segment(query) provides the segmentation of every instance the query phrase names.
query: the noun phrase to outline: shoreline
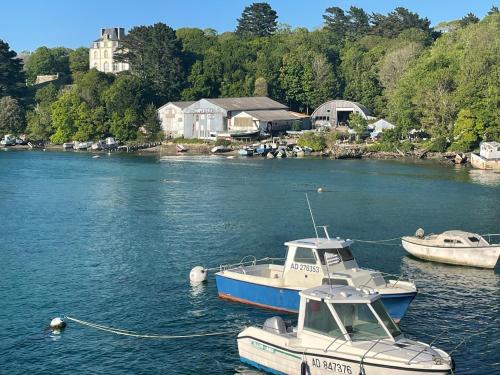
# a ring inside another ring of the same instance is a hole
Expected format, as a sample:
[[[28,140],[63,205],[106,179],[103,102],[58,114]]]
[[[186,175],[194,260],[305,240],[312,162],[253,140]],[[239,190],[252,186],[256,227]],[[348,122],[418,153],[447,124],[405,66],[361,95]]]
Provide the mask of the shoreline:
[[[470,153],[465,154],[467,162],[455,163],[455,158],[458,153],[452,152],[424,152],[417,150],[405,153],[401,152],[373,151],[367,151],[365,146],[349,145],[345,145],[319,152],[313,152],[304,158],[341,159],[390,160],[406,160],[410,161],[425,160],[432,160],[451,165],[469,165]],[[128,151],[114,150],[113,153],[142,156],[159,154],[159,156],[194,156],[213,155],[210,151],[214,144],[206,143],[186,143],[188,151],[180,153],[176,151],[176,143],[172,142],[162,142],[160,145]],[[63,150],[61,145],[47,145],[43,148],[32,149],[27,145],[17,145],[13,146],[3,147],[3,150],[12,150],[21,151],[40,150],[85,153],[96,155],[107,154],[105,150]],[[219,155],[234,156],[239,156],[238,151],[239,147],[233,150]]]

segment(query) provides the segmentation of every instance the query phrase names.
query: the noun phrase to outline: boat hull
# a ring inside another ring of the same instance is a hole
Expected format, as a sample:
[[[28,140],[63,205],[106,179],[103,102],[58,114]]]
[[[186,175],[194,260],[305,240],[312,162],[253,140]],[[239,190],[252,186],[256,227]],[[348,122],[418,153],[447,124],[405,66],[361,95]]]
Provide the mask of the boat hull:
[[[218,293],[219,297],[243,303],[254,305],[265,308],[293,313],[298,313],[300,302],[299,289],[278,287],[259,284],[235,279],[218,274],[215,275]],[[399,293],[381,293],[381,299],[394,321],[399,322],[403,317],[412,301],[418,292]]]
[[[316,353],[306,352],[302,349],[285,346],[257,339],[256,337],[244,336],[238,336],[238,346],[240,361],[258,369],[277,375],[294,375],[302,373],[302,363],[304,359],[307,364],[305,373],[310,375],[343,374],[356,374],[360,373],[360,358],[347,358],[331,353],[320,352]],[[397,375],[395,374],[416,375],[430,374],[437,375],[445,375],[449,374],[449,369],[444,368],[440,369],[432,368],[416,368],[413,366],[396,365],[389,363],[374,363],[369,359],[364,359],[363,366],[364,374],[369,375]]]
[[[500,255],[500,246],[480,247],[475,248],[471,247],[448,247],[426,246],[427,245],[417,243],[403,237],[402,242],[403,248],[410,254],[418,258],[426,260],[449,264],[492,269],[496,264]]]

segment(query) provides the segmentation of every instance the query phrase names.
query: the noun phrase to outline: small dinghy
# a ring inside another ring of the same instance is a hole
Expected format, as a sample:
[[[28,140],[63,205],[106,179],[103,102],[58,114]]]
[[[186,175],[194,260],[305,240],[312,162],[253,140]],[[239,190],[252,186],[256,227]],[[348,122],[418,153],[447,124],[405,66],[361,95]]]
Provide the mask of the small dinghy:
[[[242,156],[253,156],[254,152],[254,149],[250,147],[246,147],[239,149],[238,153]]]
[[[346,374],[389,375],[404,374],[411,375],[424,374],[445,375],[454,369],[454,362],[449,354],[428,344],[407,339],[390,317],[381,301],[380,295],[369,291],[348,286],[330,286],[324,285],[300,292],[300,309],[297,327],[288,327],[281,317],[268,318],[265,322],[263,328],[248,327],[239,334],[237,340],[240,360],[254,367],[276,374],[307,374],[311,375],[330,374]]]
[[[211,149],[211,153],[224,153],[232,151],[232,148],[228,146],[219,145],[221,146],[216,146]]]
[[[189,149],[185,146],[181,144],[176,144],[176,151],[179,153],[187,152],[188,150]]]
[[[417,258],[444,263],[492,269],[496,264],[500,255],[500,244],[490,244],[479,234],[456,230],[446,231],[440,234],[433,234],[426,236],[423,230],[419,229],[414,236],[406,236],[402,237],[402,247],[409,253]]]
[[[352,241],[338,238],[330,238],[326,227],[322,227],[325,232],[326,238],[322,237],[301,239],[284,243],[288,248],[284,265],[266,263],[257,265],[257,261],[243,262],[233,265],[222,265],[220,271],[215,274],[219,297],[271,309],[295,313],[299,312],[299,291],[326,284],[335,285],[346,285],[367,288],[381,294],[382,300],[392,317],[397,323],[401,320],[417,293],[417,288],[413,282],[400,279],[385,280],[381,272],[360,268],[350,249]]]

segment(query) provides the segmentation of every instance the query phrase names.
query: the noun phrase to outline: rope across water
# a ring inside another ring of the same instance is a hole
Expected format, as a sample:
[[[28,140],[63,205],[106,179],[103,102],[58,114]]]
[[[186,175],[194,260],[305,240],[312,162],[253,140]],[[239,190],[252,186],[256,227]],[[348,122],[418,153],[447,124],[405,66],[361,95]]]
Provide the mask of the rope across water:
[[[241,331],[241,329],[216,332],[201,333],[197,333],[185,335],[173,335],[151,334],[145,334],[134,331],[126,330],[102,325],[78,319],[74,317],[69,316],[65,316],[65,320],[66,319],[81,325],[93,328],[94,329],[111,333],[118,335],[140,338],[147,339],[186,339],[191,338],[212,336],[229,335],[234,334]]]

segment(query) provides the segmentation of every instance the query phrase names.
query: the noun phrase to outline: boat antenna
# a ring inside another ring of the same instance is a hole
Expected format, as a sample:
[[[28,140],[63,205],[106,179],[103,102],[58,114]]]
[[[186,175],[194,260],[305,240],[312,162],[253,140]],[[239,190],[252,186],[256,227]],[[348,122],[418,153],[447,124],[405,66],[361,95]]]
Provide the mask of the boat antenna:
[[[317,239],[319,239],[319,237],[313,214],[310,203],[308,198],[308,194],[306,192],[306,198],[307,202],[311,217],[312,221],[316,236]]]

